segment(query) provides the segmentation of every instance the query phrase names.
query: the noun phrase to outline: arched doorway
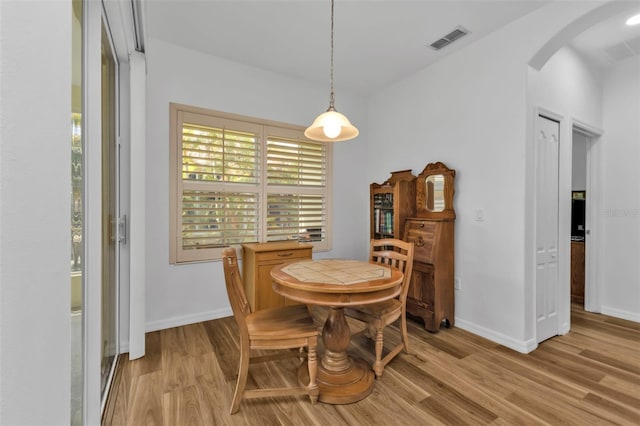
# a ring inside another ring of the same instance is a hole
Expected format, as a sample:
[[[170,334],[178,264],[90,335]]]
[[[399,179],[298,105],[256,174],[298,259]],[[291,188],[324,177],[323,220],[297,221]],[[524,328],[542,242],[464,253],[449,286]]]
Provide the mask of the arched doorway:
[[[550,74],[548,67],[553,67],[559,53],[566,54],[567,49],[562,49],[577,36],[597,23],[637,9],[639,5],[628,2],[611,2],[592,10],[572,22],[556,34],[535,53],[529,63],[528,81],[530,110],[536,113],[528,115],[529,129],[536,128],[533,123],[541,109],[550,108],[557,116],[560,127],[559,135],[558,190],[557,205],[553,206],[558,212],[557,221],[537,222],[535,212],[527,224],[535,230],[534,240],[531,244],[533,253],[537,253],[537,239],[551,229],[557,232],[558,250],[556,301],[557,314],[555,317],[557,334],[563,334],[569,331],[570,323],[570,272],[571,198],[571,149],[572,133],[575,128],[587,129],[595,138],[602,133],[602,111],[590,113],[580,108],[572,108],[565,99],[549,105],[549,100],[554,96],[545,96],[540,94],[541,81],[546,78],[545,73]],[[595,248],[597,244],[587,244],[587,259],[592,261],[587,280],[591,285],[586,286],[592,297],[587,294],[587,306],[593,310],[599,311],[597,299],[599,277],[601,273],[599,253]],[[601,202],[600,185],[591,185],[590,196],[593,201],[591,208],[591,234],[587,237],[597,241],[602,241],[602,221],[605,210]],[[540,282],[536,277],[537,269],[532,255],[532,277],[535,305],[536,341],[545,340],[549,333],[540,333],[537,327],[542,305],[549,299],[540,297],[546,289],[537,288]],[[592,177],[601,175],[598,143],[591,145],[589,165]],[[536,194],[538,179],[544,168],[533,165],[531,169],[529,193]],[[555,75],[568,74],[570,67],[563,67]],[[563,90],[566,84],[555,87],[560,94]],[[534,158],[528,164],[535,164]],[[553,83],[543,82],[553,87]],[[534,206],[539,203],[537,197]]]

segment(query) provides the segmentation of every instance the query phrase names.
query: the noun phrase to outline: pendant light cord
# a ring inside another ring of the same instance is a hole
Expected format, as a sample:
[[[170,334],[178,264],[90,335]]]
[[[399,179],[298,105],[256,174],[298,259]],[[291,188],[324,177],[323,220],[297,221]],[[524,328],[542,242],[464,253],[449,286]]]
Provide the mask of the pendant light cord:
[[[334,102],[335,98],[334,91],[334,0],[331,0],[331,28],[330,51],[331,56],[330,61],[330,101],[329,110],[334,110]]]

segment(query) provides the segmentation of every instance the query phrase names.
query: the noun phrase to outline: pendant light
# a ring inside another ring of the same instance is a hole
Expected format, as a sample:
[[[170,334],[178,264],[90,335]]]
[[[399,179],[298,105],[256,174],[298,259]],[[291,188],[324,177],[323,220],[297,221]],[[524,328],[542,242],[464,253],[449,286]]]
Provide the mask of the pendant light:
[[[326,142],[335,142],[349,140],[357,137],[359,133],[358,129],[351,124],[346,116],[336,111],[334,105],[335,96],[334,93],[334,81],[333,77],[334,65],[334,0],[331,0],[331,53],[330,80],[331,86],[329,107],[326,112],[320,114],[304,132],[305,136],[312,140]]]

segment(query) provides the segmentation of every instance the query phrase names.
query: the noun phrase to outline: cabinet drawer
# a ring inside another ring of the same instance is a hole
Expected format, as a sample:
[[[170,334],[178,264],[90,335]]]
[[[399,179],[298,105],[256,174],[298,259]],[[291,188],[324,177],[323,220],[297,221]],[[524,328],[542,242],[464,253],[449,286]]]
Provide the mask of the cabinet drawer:
[[[281,250],[266,252],[256,253],[256,262],[277,261],[287,261],[295,259],[311,259],[312,255],[312,248],[304,248],[302,249],[297,249]]]
[[[412,220],[407,222],[405,232],[404,241],[413,242],[415,247],[414,252],[414,259],[423,262],[430,263],[434,263],[434,251],[437,227],[435,223],[427,221],[416,221]]]

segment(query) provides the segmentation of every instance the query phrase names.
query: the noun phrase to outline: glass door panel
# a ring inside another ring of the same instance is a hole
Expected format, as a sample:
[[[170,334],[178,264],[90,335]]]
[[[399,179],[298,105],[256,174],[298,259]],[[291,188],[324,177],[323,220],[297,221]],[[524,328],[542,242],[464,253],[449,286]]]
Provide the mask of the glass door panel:
[[[82,425],[83,419],[84,370],[83,365],[84,354],[83,323],[84,318],[83,311],[83,257],[84,217],[83,213],[84,195],[84,175],[83,170],[84,164],[82,130],[82,93],[83,72],[82,68],[83,56],[83,0],[72,0],[72,84],[71,127],[72,132],[71,145],[72,168],[71,173],[71,254],[70,258],[71,312],[71,385],[70,418],[72,426]]]
[[[102,30],[102,179],[102,283],[101,346],[102,355],[101,368],[101,394],[104,399],[115,363],[117,352],[117,330],[118,308],[117,301],[118,267],[117,256],[118,252],[117,241],[118,196],[117,177],[117,83],[116,79],[117,65],[107,29],[103,23]]]

